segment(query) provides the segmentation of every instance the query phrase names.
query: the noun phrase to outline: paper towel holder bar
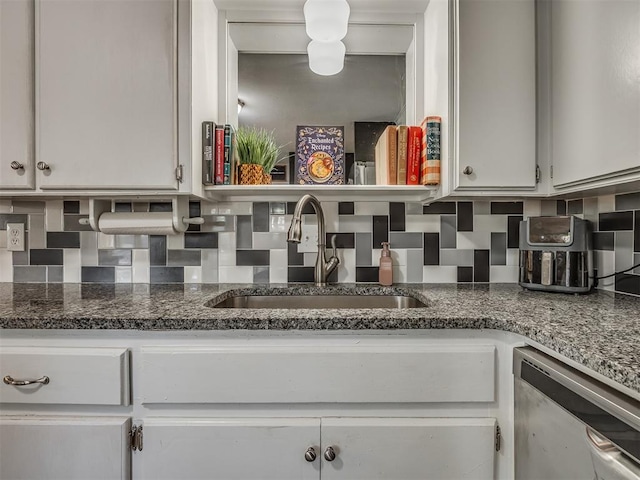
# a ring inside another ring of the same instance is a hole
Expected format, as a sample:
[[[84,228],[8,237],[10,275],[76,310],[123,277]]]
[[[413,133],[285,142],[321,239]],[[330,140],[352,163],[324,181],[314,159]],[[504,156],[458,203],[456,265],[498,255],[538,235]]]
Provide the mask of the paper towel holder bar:
[[[189,198],[185,196],[177,196],[171,198],[172,206],[172,211],[173,229],[178,233],[185,232],[190,224],[204,224],[204,218],[200,217],[189,217]],[[112,200],[89,199],[89,219],[80,219],[80,224],[89,224],[93,230],[99,232],[99,217],[105,213],[111,213],[112,204]],[[154,212],[150,212],[152,215]]]

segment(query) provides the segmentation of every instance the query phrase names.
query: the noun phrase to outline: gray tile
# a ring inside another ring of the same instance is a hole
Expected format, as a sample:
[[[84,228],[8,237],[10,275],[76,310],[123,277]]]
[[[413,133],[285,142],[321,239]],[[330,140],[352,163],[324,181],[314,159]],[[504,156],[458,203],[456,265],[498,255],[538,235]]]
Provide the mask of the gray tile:
[[[79,214],[80,212],[80,202],[78,201],[63,201],[63,213],[66,214]]]
[[[440,265],[445,266],[472,266],[474,263],[474,250],[468,249],[440,249]]]
[[[249,249],[253,248],[252,239],[253,233],[252,216],[248,215],[238,215],[236,222],[236,244],[237,248]]]
[[[407,202],[406,205],[406,214],[409,215],[421,215],[423,212],[423,207],[422,203],[412,202]]]
[[[616,272],[627,269],[633,265],[634,252],[633,251],[633,232],[625,231],[617,231],[615,234],[615,270]]]
[[[80,248],[80,236],[78,232],[47,232],[46,237],[46,244],[47,248]]]
[[[201,266],[201,250],[168,250],[167,266]]]
[[[286,214],[286,202],[270,202],[269,206],[271,215],[282,215]]]
[[[236,250],[236,264],[239,266],[270,266],[270,250]]]
[[[457,225],[456,216],[450,215],[442,215],[441,218],[440,244],[441,248],[456,248],[456,241],[457,236],[456,234],[457,230],[456,229]]]
[[[81,282],[86,283],[115,283],[115,267],[111,266],[82,266],[81,269]]]
[[[64,231],[92,231],[91,225],[84,225],[79,223],[80,219],[87,219],[88,217],[87,215],[75,214],[65,214],[63,217]]]
[[[150,283],[154,284],[161,283],[184,283],[184,267],[165,267],[151,266],[150,269]]]
[[[423,248],[423,233],[417,232],[413,232],[409,233],[405,232],[390,232],[389,242],[390,241],[391,249],[396,248]]]
[[[615,211],[626,210],[640,210],[640,192],[635,193],[615,195]]]
[[[32,249],[29,251],[30,257],[30,265],[63,265],[63,249]]]
[[[553,216],[557,215],[557,204],[556,200],[542,200],[541,203],[541,215],[544,216]]]
[[[101,266],[132,266],[132,251],[129,249],[110,249],[108,250],[98,250],[98,264]]]
[[[218,233],[216,232],[206,233],[200,232],[198,233],[185,233],[184,242],[184,248],[195,248],[202,249],[206,248],[213,249],[218,249]]]
[[[12,262],[14,266],[21,265],[28,265],[29,263],[29,255],[28,251],[14,251],[12,257],[13,257]]]
[[[28,221],[28,216],[25,214],[0,214],[0,230],[6,230],[7,228],[6,223],[22,223],[26,225]]]
[[[412,283],[422,283],[423,279],[423,254],[422,250],[416,249],[412,249],[407,251],[407,282]]]
[[[355,233],[356,257],[356,266],[371,266],[372,262],[372,244],[371,233]]]
[[[253,220],[253,232],[269,232],[269,202],[253,202],[253,214],[252,218]]]
[[[272,232],[268,233],[262,232],[255,232],[253,236],[252,248],[256,250],[265,250],[276,249],[281,250],[287,247],[286,233],[282,232]],[[337,248],[341,248],[339,242]],[[330,246],[330,243],[326,244]]]
[[[31,283],[34,282],[38,283],[42,283],[46,282],[46,266],[14,266],[13,271],[13,282],[16,283],[27,282]]]
[[[270,270],[269,267],[253,267],[253,283],[269,283]]]
[[[149,249],[150,265],[158,266],[162,266],[166,265],[167,247],[167,239],[166,235],[149,235]]]
[[[640,265],[640,253],[634,253],[634,259],[633,264],[636,265]],[[640,267],[636,267],[631,273],[640,274]]]
[[[14,200],[12,203],[12,213],[17,214],[30,214],[34,213],[39,214],[44,214],[45,210],[45,201],[18,201]]]
[[[47,283],[63,283],[63,266],[48,266],[47,269]]]
[[[114,235],[114,247],[124,249],[128,248],[131,249],[144,249],[149,248],[149,239],[148,235]]]
[[[149,210],[149,203],[147,202],[136,202],[132,203],[132,211],[135,212],[148,212]]]
[[[506,265],[507,237],[507,233],[497,232],[491,232],[491,242],[490,257],[491,265]]]
[[[475,215],[488,215],[492,213],[491,210],[491,202],[489,201],[480,200],[478,201],[474,201],[473,210]]]
[[[27,227],[29,234],[29,248],[46,248],[45,218],[45,215],[39,214],[30,214],[29,217],[28,227]]]

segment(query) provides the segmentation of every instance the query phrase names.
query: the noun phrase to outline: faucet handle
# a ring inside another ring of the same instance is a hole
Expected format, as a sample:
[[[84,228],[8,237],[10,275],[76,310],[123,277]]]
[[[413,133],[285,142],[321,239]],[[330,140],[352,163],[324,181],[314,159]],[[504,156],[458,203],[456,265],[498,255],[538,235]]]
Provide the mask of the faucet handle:
[[[331,240],[330,240],[332,248],[332,255],[333,257],[337,257],[336,238],[336,234],[335,234],[331,236]]]

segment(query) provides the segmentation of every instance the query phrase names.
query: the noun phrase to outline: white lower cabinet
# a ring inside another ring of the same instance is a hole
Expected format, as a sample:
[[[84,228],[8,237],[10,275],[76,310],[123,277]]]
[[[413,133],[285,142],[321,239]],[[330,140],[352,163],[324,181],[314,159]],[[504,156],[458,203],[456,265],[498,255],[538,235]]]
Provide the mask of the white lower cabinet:
[[[332,480],[414,480],[430,478],[445,479],[494,479],[494,438],[496,421],[492,418],[341,418],[274,418],[196,419],[192,418],[146,419],[144,428],[145,436],[144,449],[139,456],[143,479],[168,479],[197,480],[206,478],[246,480],[309,480],[313,479]]]
[[[0,479],[7,480],[106,480],[120,479],[125,480],[131,478],[131,459],[129,443],[129,436],[131,421],[129,417],[65,416],[2,416],[0,418]]]

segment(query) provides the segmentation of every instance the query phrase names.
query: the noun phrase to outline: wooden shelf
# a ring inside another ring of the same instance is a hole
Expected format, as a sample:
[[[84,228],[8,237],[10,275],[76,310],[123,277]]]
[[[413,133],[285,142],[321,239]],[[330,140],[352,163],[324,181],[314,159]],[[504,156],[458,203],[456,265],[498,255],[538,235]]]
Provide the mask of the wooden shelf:
[[[259,199],[291,201],[297,201],[302,195],[309,193],[315,196],[320,200],[331,201],[391,201],[430,202],[436,197],[439,187],[424,186],[340,185],[305,185],[274,184],[270,185],[241,186],[237,185],[211,186],[205,187],[205,193],[208,199],[216,201],[255,201]]]

